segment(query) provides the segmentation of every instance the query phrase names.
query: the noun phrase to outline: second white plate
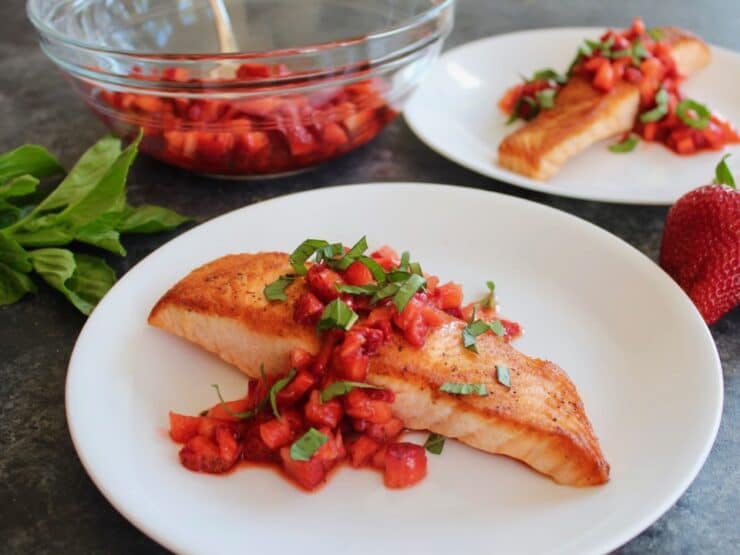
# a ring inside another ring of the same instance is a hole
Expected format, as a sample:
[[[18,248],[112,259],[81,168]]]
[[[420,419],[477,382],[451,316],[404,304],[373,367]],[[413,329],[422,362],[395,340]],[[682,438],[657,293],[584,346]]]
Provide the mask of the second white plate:
[[[558,28],[517,32],[487,38],[460,46],[444,54],[409,102],[405,110],[406,121],[419,138],[438,153],[478,173],[526,188],[557,195],[601,201],[641,204],[671,204],[686,192],[711,181],[715,166],[722,154],[714,151],[690,156],[678,156],[659,144],[642,142],[631,154],[613,154],[606,147],[612,141],[599,143],[568,162],[556,176],[546,182],[536,181],[499,167],[496,162],[499,142],[515,127],[506,125],[506,118],[496,104],[507,89],[520,81],[520,75],[530,75],[536,70],[548,67],[564,72],[584,38],[598,38],[604,28]],[[711,64],[685,82],[683,88],[687,96],[705,103],[735,124],[740,126],[740,103],[736,100],[740,87],[740,54],[713,45]],[[724,151],[736,154],[734,165],[740,157],[740,145],[734,145]]]

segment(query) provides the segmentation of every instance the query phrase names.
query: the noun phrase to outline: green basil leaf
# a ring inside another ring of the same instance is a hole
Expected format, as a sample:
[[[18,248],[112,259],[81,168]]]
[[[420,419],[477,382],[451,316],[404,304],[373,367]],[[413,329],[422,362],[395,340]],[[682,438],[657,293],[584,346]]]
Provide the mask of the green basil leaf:
[[[379,287],[373,284],[362,286],[357,286],[337,283],[335,286],[340,293],[344,293],[354,295],[373,295],[379,291]]]
[[[489,290],[489,294],[480,302],[481,307],[486,308],[491,308],[495,307],[495,283],[492,281],[487,281],[486,285]]]
[[[368,245],[366,236],[363,236],[338,262],[335,267],[341,271],[345,270],[368,249]]]
[[[192,218],[187,217],[167,208],[153,205],[144,205],[137,207],[127,207],[121,220],[117,225],[116,230],[122,233],[129,233],[144,234],[168,231],[176,228],[182,224],[192,220]]]
[[[13,224],[19,220],[21,216],[21,209],[18,207],[0,198],[0,229],[4,228]]]
[[[82,254],[73,254],[70,250],[54,248],[31,250],[30,255],[34,270],[50,285],[66,296],[82,313],[89,315],[95,306],[109,290],[116,281],[115,273],[102,259]]]
[[[500,320],[494,320],[488,323],[489,327],[494,334],[500,337],[505,334],[505,329],[503,325]]]
[[[68,244],[74,240],[74,235],[72,234],[63,227],[57,227],[50,225],[49,227],[40,229],[33,231],[25,231],[22,229],[18,231],[12,232],[9,235],[20,244],[27,247],[61,246]]]
[[[555,103],[555,96],[556,92],[555,89],[545,89],[536,92],[535,95],[538,103],[541,108],[546,109],[550,109],[554,107]]]
[[[12,304],[19,300],[28,293],[36,292],[37,289],[35,283],[24,273],[15,270],[4,263],[0,262],[0,306]]]
[[[338,328],[347,331],[355,324],[359,317],[349,306],[340,299],[335,299],[328,304],[325,308],[318,324],[318,329],[322,331],[334,328]]]
[[[476,342],[476,338],[490,329],[489,323],[482,320],[476,320],[467,324],[462,333],[463,342],[465,348],[476,353],[478,353]]]
[[[386,282],[386,273],[382,266],[375,260],[370,257],[366,256],[358,256],[357,261],[361,263],[366,267],[367,267],[378,284],[382,284]]]
[[[726,185],[732,188],[736,188],[736,183],[734,179],[733,175],[726,160],[731,154],[726,154],[721,160],[716,167],[714,183]]]
[[[305,265],[309,258],[315,254],[318,249],[329,246],[328,242],[324,240],[311,239],[307,239],[296,248],[290,256],[290,262],[296,274],[303,276],[307,273],[307,269]]]
[[[402,312],[415,293],[425,285],[426,281],[424,277],[416,274],[411,274],[407,280],[403,283],[393,298],[393,301],[399,313]]]
[[[371,299],[370,303],[375,304],[379,301],[386,298],[393,296],[400,290],[401,284],[396,282],[393,282],[386,285],[380,289],[375,293]]]
[[[512,123],[518,119],[524,119],[525,121],[529,121],[538,115],[540,107],[536,100],[528,96],[520,96],[515,105],[512,114],[507,121],[507,125]],[[526,118],[522,114],[521,107],[526,104],[531,108]]]
[[[508,388],[511,388],[511,382],[510,373],[509,369],[505,366],[501,365],[496,365],[497,374],[497,378],[498,382]]]
[[[660,120],[668,113],[668,101],[669,99],[667,91],[662,87],[656,94],[655,98],[656,106],[652,109],[640,115],[640,121],[644,123],[653,122]]]
[[[293,368],[286,377],[276,381],[270,389],[269,394],[270,403],[274,414],[276,418],[280,418],[280,414],[277,405],[277,394],[283,389],[292,381],[295,376],[297,372],[295,368]]]
[[[532,77],[529,81],[535,81],[542,80],[553,81],[559,84],[564,84],[567,82],[567,78],[554,70],[550,68],[545,68],[535,72]]]
[[[409,269],[410,255],[409,251],[404,251],[402,254],[398,269],[405,272],[409,272],[410,270]]]
[[[269,284],[264,288],[263,292],[266,298],[271,301],[287,301],[287,296],[284,290],[295,280],[295,276],[291,275],[283,275],[275,281]]]
[[[226,413],[235,418],[242,420],[250,419],[256,415],[258,411],[257,410],[253,410],[241,412],[236,412],[232,411],[225,401],[223,397],[217,384],[211,384],[211,387],[215,389],[220,402],[220,404]],[[204,411],[199,415],[206,416],[208,411]]]
[[[448,383],[441,384],[440,391],[447,393],[459,395],[473,395],[484,396],[488,395],[488,390],[486,384],[482,384],[478,383],[474,384],[464,383]]]
[[[33,268],[29,254],[15,241],[0,233],[0,262],[6,265],[12,269],[19,272],[26,273],[30,272]]]
[[[386,276],[389,282],[397,283],[400,282],[405,282],[411,276],[411,272],[402,270],[392,270]]]
[[[66,177],[53,192],[49,194],[46,198],[37,208],[35,212],[38,213],[65,208],[86,196],[100,181],[121,153],[121,143],[119,139],[108,135],[99,141],[85,152]]]
[[[706,106],[696,101],[689,99],[684,99],[677,104],[676,109],[677,116],[688,126],[697,129],[704,129],[709,125],[711,118],[711,112]]]
[[[631,49],[623,49],[621,50],[615,51],[611,53],[611,58],[616,59],[626,57],[632,57],[633,54]]]
[[[580,45],[577,51],[578,55],[585,57],[589,57],[593,55],[593,48],[592,44],[597,46],[601,44],[595,41],[586,40],[584,44]]]
[[[14,178],[4,185],[0,186],[0,199],[6,199],[26,196],[35,192],[39,183],[39,179],[31,175],[26,174]]]
[[[631,55],[633,59],[633,63],[636,65],[639,65],[641,61],[650,58],[651,54],[647,51],[639,39],[632,44],[631,51]]]
[[[344,246],[340,243],[334,243],[320,248],[316,250],[316,258],[317,262],[328,261],[338,262],[334,258],[344,253]]]
[[[45,149],[38,145],[24,145],[14,150],[0,155],[0,183],[13,178],[28,174],[36,178],[44,178],[64,173],[64,169],[58,161]]]
[[[587,48],[588,49],[583,52],[587,51],[591,53],[595,50],[599,50],[603,47],[601,41],[598,41],[590,39],[585,39],[585,44]],[[592,54],[587,54],[590,55]]]
[[[328,441],[328,437],[312,427],[303,435],[303,436],[293,443],[290,449],[290,456],[292,460],[299,461],[309,461],[314,454],[319,449]]]
[[[120,241],[120,233],[112,226],[116,225],[107,220],[105,215],[84,226],[77,231],[75,235],[76,240],[90,245],[98,247],[121,256],[126,256],[126,251]]]
[[[663,38],[663,31],[659,28],[651,28],[646,30],[648,34],[653,40],[657,42],[662,40]]]
[[[424,448],[429,452],[433,454],[439,455],[442,453],[446,439],[446,437],[440,434],[435,433],[431,432],[428,437],[424,444]]]
[[[631,133],[621,141],[613,144],[608,147],[608,150],[614,153],[627,153],[633,151],[640,142],[639,136],[633,133]]]
[[[321,402],[323,403],[327,402],[336,397],[344,395],[356,388],[377,389],[385,389],[382,387],[376,386],[371,384],[353,381],[338,381],[329,385],[322,390],[320,394]]]
[[[423,276],[423,273],[422,268],[419,262],[412,262],[409,264],[409,268],[412,273],[418,275]]]

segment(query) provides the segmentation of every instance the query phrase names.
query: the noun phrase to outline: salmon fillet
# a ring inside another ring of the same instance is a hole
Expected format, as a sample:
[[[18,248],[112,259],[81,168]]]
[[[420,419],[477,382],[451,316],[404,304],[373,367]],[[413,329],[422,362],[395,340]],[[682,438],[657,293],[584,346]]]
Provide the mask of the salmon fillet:
[[[487,452],[502,454],[520,460],[559,483],[576,486],[598,485],[608,481],[609,469],[575,387],[564,372],[552,362],[527,357],[502,339],[488,333],[477,338],[478,355],[465,349],[460,338],[465,322],[444,314],[445,321],[428,336],[423,348],[412,347],[397,333],[370,359],[367,382],[392,389],[396,396],[392,411],[409,428],[436,432]],[[262,293],[265,285],[292,271],[287,253],[268,253],[230,255],[216,260],[192,272],[164,295],[151,311],[149,323],[182,337],[216,354],[251,377],[259,377],[262,363],[268,373],[284,373],[289,366],[289,352],[295,346],[317,354],[321,341],[314,329],[293,322],[293,303],[307,288],[301,277],[285,290],[289,300],[281,303],[268,302]],[[439,387],[446,382],[488,384],[489,396],[457,396],[440,392]],[[496,380],[496,364],[510,368],[512,387],[508,389]]]
[[[534,119],[504,138],[498,149],[498,162],[500,166],[533,179],[546,180],[556,174],[565,162],[597,142],[619,134],[628,132],[633,126],[639,110],[640,95],[637,85],[621,81],[608,93],[598,91],[583,78],[573,77],[561,90],[556,97],[553,108],[541,111]],[[699,39],[679,29],[667,27],[662,29],[663,39],[671,45],[671,51],[680,73],[687,76],[708,64],[710,60],[709,47]]]

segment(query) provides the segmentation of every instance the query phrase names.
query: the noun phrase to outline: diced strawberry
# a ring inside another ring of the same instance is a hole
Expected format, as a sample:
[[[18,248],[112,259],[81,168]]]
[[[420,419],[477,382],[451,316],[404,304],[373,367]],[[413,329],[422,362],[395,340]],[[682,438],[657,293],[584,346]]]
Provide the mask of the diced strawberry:
[[[231,421],[238,421],[239,419],[231,415],[233,414],[243,412],[250,410],[252,406],[248,398],[241,399],[217,404],[210,409],[207,414],[208,417]]]
[[[170,431],[170,435],[173,440],[178,443],[184,443],[196,435],[197,435],[200,425],[200,418],[176,413],[169,411]]]
[[[372,253],[370,257],[376,260],[387,272],[393,268],[398,266],[400,262],[400,258],[395,250],[388,246],[384,246]]]
[[[317,450],[313,457],[321,461],[326,471],[329,470],[346,457],[346,453],[341,432],[334,434],[327,428],[322,428],[318,431],[328,437],[328,441]]]
[[[359,286],[367,285],[373,283],[375,281],[369,269],[365,265],[360,262],[353,262],[345,271],[343,275],[344,281],[349,284]]]
[[[423,447],[409,443],[397,443],[388,445],[385,457],[385,463],[384,482],[387,487],[392,488],[402,488],[416,484],[426,476],[427,470],[427,460],[425,451]]]
[[[278,406],[282,407],[291,405],[298,401],[315,383],[315,378],[310,372],[303,370],[298,372],[294,378],[277,395]]]
[[[240,454],[239,445],[232,431],[227,427],[221,427],[217,428],[214,441],[202,435],[197,435],[190,439],[180,452],[179,456],[182,464],[188,469],[199,472],[214,473],[223,473],[230,469],[236,462]]]
[[[307,325],[315,325],[319,320],[324,309],[324,305],[313,293],[306,291],[297,299],[294,309],[294,319],[297,323]]]
[[[314,264],[308,271],[306,278],[306,282],[313,293],[322,301],[327,303],[339,297],[339,293],[336,288],[336,284],[342,281],[338,273],[320,264]]]
[[[459,307],[462,303],[463,299],[463,291],[461,285],[450,282],[437,287],[434,293],[435,300],[438,307],[443,310]]]
[[[309,368],[313,362],[314,358],[312,354],[305,350],[301,348],[293,348],[290,353],[290,359],[291,367],[300,370],[304,370]]]
[[[304,408],[304,413],[307,421],[313,425],[319,427],[328,427],[334,430],[338,425],[344,413],[344,410],[340,401],[336,398],[323,403],[320,400],[320,392],[317,390],[312,391],[309,399]]]
[[[260,433],[261,424],[256,422],[247,428],[244,434],[243,443],[243,458],[249,461],[262,463],[275,462],[279,462],[280,458],[277,452],[269,448],[262,439]]]
[[[290,458],[290,448],[284,446],[280,451],[283,467],[287,474],[301,486],[309,491],[315,489],[324,481],[326,472],[323,463],[320,459],[313,457],[308,461],[297,461]]]
[[[364,381],[366,376],[369,359],[363,348],[366,342],[365,334],[352,330],[346,333],[344,340],[337,348],[334,353],[333,360],[333,366],[339,376],[351,381]]]
[[[607,61],[600,66],[596,72],[593,82],[593,86],[599,90],[607,92],[612,90],[615,80],[615,73],[612,65]]]
[[[368,465],[371,461],[373,456],[380,448],[380,444],[365,435],[362,435],[349,445],[348,449],[351,463],[353,467],[360,467]]]
[[[378,469],[383,470],[385,469],[385,459],[387,450],[387,446],[383,445],[373,456],[372,461],[372,466]]]
[[[377,401],[370,398],[366,392],[360,389],[354,389],[344,397],[345,408],[347,415],[353,418],[379,424],[384,424],[392,418],[392,413],[390,404],[384,401]]]
[[[287,421],[283,419],[279,419],[275,418],[261,424],[259,428],[260,437],[266,446],[271,449],[275,450],[286,445],[292,441],[293,437],[293,431]]]
[[[381,444],[391,441],[398,437],[404,428],[403,422],[400,419],[393,417],[384,424],[378,424],[368,423],[365,428],[364,433],[375,441]]]

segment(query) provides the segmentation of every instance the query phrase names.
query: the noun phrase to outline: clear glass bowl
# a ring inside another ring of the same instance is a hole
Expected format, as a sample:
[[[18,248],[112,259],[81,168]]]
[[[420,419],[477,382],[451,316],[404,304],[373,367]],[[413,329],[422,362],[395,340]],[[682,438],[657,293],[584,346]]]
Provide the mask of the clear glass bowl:
[[[394,118],[437,55],[453,24],[454,0],[28,0],[27,12],[40,35],[42,51],[60,67],[80,96],[115,134],[130,138],[143,128],[141,150],[162,161],[199,173],[237,177],[279,175],[312,167],[349,151],[371,140]],[[218,32],[225,22],[237,44],[233,51],[227,53],[229,33]]]

